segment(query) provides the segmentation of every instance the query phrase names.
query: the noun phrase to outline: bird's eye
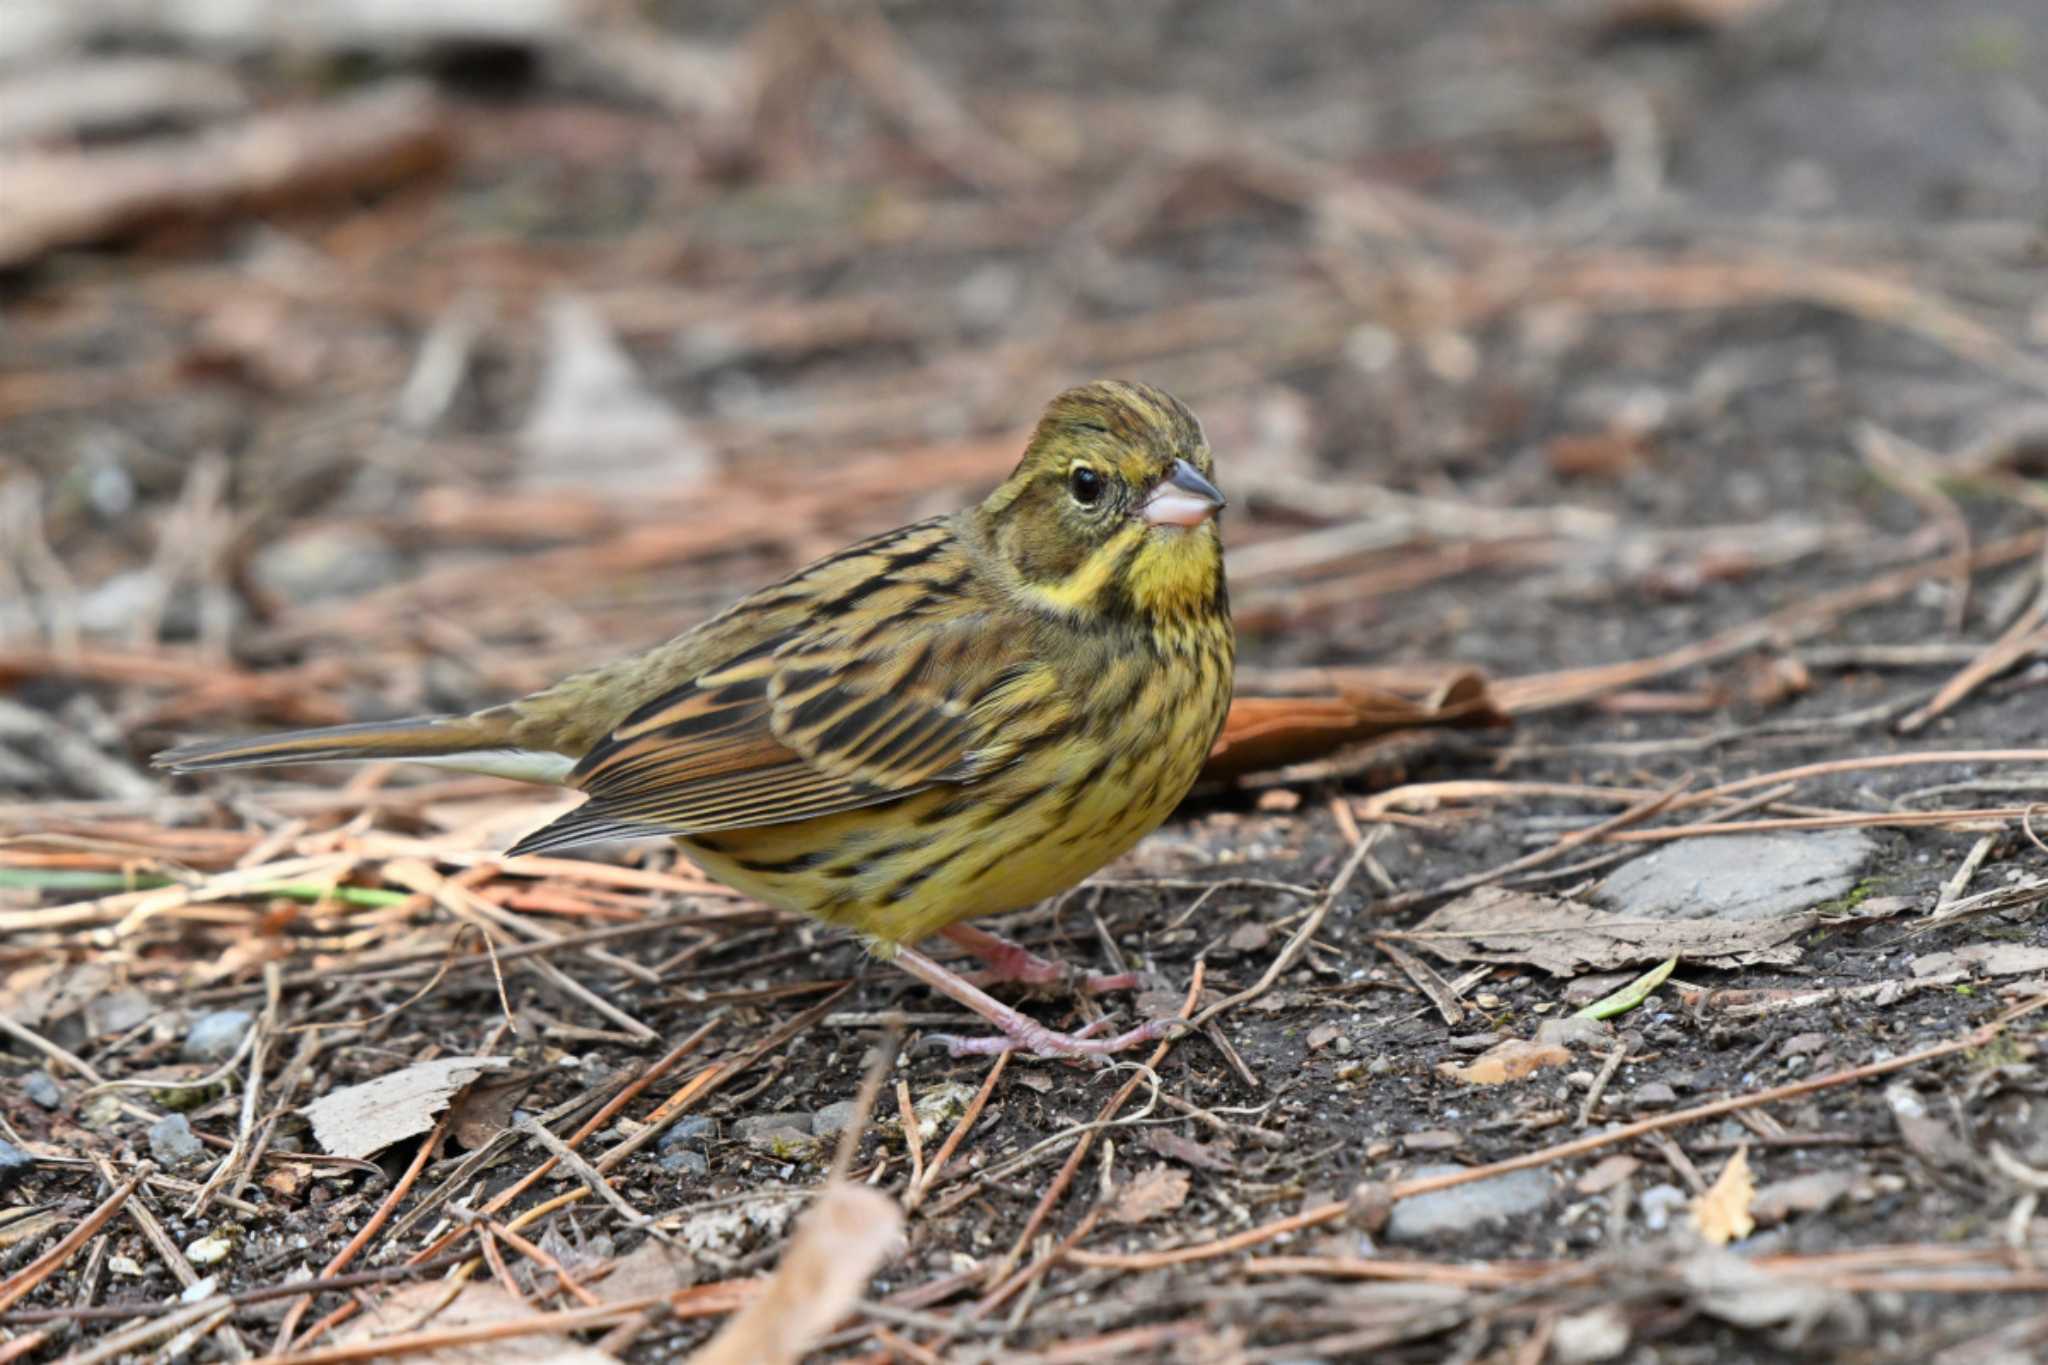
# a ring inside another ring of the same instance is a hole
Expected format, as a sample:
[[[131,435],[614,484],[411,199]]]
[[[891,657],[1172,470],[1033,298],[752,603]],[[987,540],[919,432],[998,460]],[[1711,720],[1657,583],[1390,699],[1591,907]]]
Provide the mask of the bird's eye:
[[[1103,481],[1101,475],[1088,465],[1075,465],[1069,473],[1070,490],[1075,500],[1083,506],[1094,506],[1100,499],[1103,492]]]

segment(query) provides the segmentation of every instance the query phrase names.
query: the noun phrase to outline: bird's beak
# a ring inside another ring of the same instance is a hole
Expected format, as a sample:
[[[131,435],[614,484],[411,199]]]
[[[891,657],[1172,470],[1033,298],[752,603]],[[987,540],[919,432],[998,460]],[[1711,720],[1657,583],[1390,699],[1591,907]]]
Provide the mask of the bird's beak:
[[[1139,509],[1143,519],[1152,526],[1195,527],[1212,517],[1226,505],[1224,495],[1185,459],[1177,459],[1166,477],[1154,487]]]

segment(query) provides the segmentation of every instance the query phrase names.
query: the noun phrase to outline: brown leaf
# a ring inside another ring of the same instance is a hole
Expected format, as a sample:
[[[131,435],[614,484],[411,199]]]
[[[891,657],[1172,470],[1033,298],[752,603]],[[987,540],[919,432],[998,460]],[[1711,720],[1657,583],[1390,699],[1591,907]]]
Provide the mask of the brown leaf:
[[[1223,731],[1202,773],[1204,780],[1223,779],[1318,759],[1349,745],[1400,731],[1431,727],[1485,727],[1509,724],[1507,717],[1495,706],[1482,675],[1463,671],[1428,696],[1419,699],[1360,684],[1340,682],[1338,695],[1295,697],[1234,697]]]
[[[1520,1080],[1546,1067],[1570,1065],[1569,1049],[1553,1044],[1538,1044],[1526,1040],[1510,1039],[1497,1044],[1478,1056],[1467,1067],[1448,1062],[1439,1064],[1437,1071],[1448,1078],[1475,1085],[1494,1085]]]
[[[1756,1226],[1749,1209],[1755,1194],[1755,1185],[1748,1163],[1746,1145],[1737,1148],[1711,1186],[1693,1201],[1691,1216],[1695,1227],[1708,1242],[1720,1246],[1747,1236]]]
[[[536,1078],[536,1073],[524,1072],[514,1075],[480,1077],[459,1093],[451,1106],[449,1130],[456,1143],[466,1150],[476,1150],[508,1127],[514,1110]]]
[[[780,1264],[765,1291],[734,1316],[713,1340],[689,1358],[690,1365],[794,1365],[854,1306],[871,1274],[900,1241],[904,1219],[894,1202],[877,1190],[839,1182],[828,1186],[800,1221]]]
[[[1158,1162],[1123,1185],[1106,1217],[1109,1222],[1128,1226],[1140,1224],[1178,1209],[1185,1200],[1192,1182],[1185,1171]]]
[[[1552,471],[1562,477],[1617,478],[1634,472],[1643,465],[1648,448],[1646,439],[1641,433],[1618,429],[1603,432],[1580,434],[1562,434],[1552,437],[1544,449]]]

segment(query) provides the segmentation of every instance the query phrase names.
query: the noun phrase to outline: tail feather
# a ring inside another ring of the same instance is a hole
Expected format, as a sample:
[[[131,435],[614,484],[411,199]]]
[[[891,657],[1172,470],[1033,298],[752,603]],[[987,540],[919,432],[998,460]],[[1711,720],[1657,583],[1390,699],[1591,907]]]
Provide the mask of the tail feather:
[[[540,783],[558,783],[565,779],[576,761],[567,755],[519,747],[496,725],[479,717],[433,716],[387,722],[371,722],[235,739],[198,742],[159,752],[152,760],[155,767],[180,772],[342,761],[404,760]]]

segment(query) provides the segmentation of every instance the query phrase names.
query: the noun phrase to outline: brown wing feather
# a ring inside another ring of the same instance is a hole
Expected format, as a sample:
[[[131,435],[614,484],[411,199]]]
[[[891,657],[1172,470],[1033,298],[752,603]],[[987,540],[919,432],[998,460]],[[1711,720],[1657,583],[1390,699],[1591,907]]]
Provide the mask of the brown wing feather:
[[[731,647],[695,676],[633,712],[581,760],[567,784],[589,792],[588,802],[514,846],[518,854],[629,835],[704,833],[788,822],[890,801],[942,782],[965,780],[999,763],[1006,748],[992,736],[993,700],[1031,669],[1018,640],[988,628],[965,589],[964,556],[949,532],[927,525],[864,547],[858,557],[832,559],[744,603],[704,629],[725,636]],[[848,607],[858,601],[864,624],[886,615],[892,629],[854,634]],[[806,590],[806,620],[788,622],[793,587]],[[780,618],[764,631],[741,630],[749,610]]]

